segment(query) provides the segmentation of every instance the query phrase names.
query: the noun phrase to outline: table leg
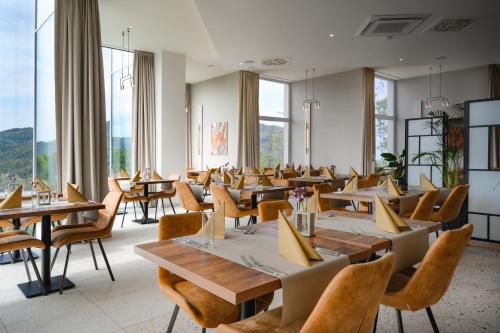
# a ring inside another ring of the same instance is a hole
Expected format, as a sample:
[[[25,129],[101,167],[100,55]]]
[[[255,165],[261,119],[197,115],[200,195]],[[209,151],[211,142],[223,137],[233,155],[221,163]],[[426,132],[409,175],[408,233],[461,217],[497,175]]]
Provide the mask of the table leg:
[[[368,214],[373,214],[373,202],[367,202],[368,210]]]
[[[240,320],[241,320],[254,316],[256,313],[256,301],[257,300],[253,299],[247,301],[240,304]]]
[[[50,263],[51,259],[51,215],[46,215],[42,217],[42,240],[46,246],[41,252],[41,258],[40,262],[41,268],[41,278],[47,293],[58,292],[60,287],[62,276],[57,276],[51,277]],[[39,285],[38,281],[34,281],[18,284],[18,286],[27,298],[37,297],[38,296],[43,295],[42,290]],[[75,286],[67,277],[64,282],[63,289],[69,289]]]
[[[142,224],[144,224],[155,223],[159,221],[153,218],[149,218],[148,212],[149,210],[149,202],[147,201],[145,201],[142,206],[143,208],[144,213],[144,217],[142,219],[134,220],[132,221],[134,222]],[[149,185],[145,184],[144,187],[144,196],[147,198],[149,198]]]
[[[252,194],[251,197],[251,207],[252,209],[256,209],[257,207],[257,196],[256,194]],[[257,218],[256,216],[252,216],[251,218],[251,222],[252,224],[256,224],[257,222]]]

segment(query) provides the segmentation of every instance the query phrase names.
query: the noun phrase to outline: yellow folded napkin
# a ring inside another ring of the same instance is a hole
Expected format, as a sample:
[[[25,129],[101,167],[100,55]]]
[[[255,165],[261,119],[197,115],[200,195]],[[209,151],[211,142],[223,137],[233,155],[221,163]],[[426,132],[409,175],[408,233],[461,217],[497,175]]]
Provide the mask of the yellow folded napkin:
[[[139,181],[141,178],[141,171],[139,170],[130,178],[130,182],[133,183],[135,183]]]
[[[310,213],[318,213],[319,209],[319,198],[320,196],[318,191],[314,191],[314,193],[307,201],[306,211]]]
[[[302,176],[304,178],[312,177],[311,176],[311,169],[307,169]]]
[[[214,233],[216,239],[225,239],[225,204],[223,201],[217,210],[216,208],[215,211],[206,223],[206,227],[211,228],[215,227]],[[200,229],[196,235],[200,236],[202,234],[203,230],[204,229]]]
[[[40,192],[44,192],[51,191],[51,187],[43,180],[39,177],[35,177],[34,186],[36,190]]]
[[[374,198],[375,198],[375,221],[377,228],[388,232],[395,233],[399,233],[403,231],[411,230],[411,227],[386,204],[377,193]]]
[[[152,177],[153,180],[162,180],[163,178],[158,174],[156,170],[153,170]]]
[[[67,188],[68,202],[71,203],[88,202],[88,200],[84,197],[82,193],[81,193],[77,190],[69,183],[67,183]]]
[[[344,188],[342,192],[347,193],[353,193],[358,191],[358,176],[351,176]]]
[[[279,255],[296,264],[306,267],[311,266],[310,260],[323,260],[320,255],[316,252],[306,239],[296,230],[283,214],[283,212],[279,210],[278,224],[279,222],[279,234],[278,238],[279,248]]]
[[[257,168],[253,167],[252,170],[252,174],[256,175],[260,175],[261,173]]]
[[[243,175],[243,168],[240,168],[236,174],[237,175]]]
[[[265,187],[269,187],[274,185],[272,183],[266,175],[263,175],[262,178],[262,185]]]
[[[235,189],[244,189],[244,186],[245,176],[242,175],[240,179],[233,187]]]
[[[387,180],[388,176],[386,176],[382,183],[378,186],[381,188],[386,188],[387,190]]]
[[[202,182],[205,187],[208,187],[210,185],[211,181],[211,174],[209,171],[206,176]]]
[[[217,173],[219,169],[220,168],[213,168],[209,169],[209,174]]]
[[[22,206],[22,185],[19,185],[17,189],[6,197],[1,203],[0,201],[0,210],[2,209],[6,209],[21,208]]]
[[[120,177],[126,178],[130,178],[129,174],[122,168],[121,167],[119,174]]]
[[[349,169],[349,175],[350,177],[355,176],[359,176],[358,172],[353,168],[351,166]]]
[[[231,183],[231,176],[226,172],[224,172],[223,178],[224,184],[230,185]]]
[[[438,189],[430,180],[425,174],[421,173],[420,176],[420,186],[422,189],[431,191],[438,190]]]
[[[334,179],[335,177],[334,173],[329,169],[331,168],[325,167],[324,168],[324,173],[326,178],[329,179]]]
[[[400,190],[400,189],[396,183],[392,176],[388,176],[387,181],[387,186],[388,192],[391,197],[398,197],[404,195],[404,192]]]

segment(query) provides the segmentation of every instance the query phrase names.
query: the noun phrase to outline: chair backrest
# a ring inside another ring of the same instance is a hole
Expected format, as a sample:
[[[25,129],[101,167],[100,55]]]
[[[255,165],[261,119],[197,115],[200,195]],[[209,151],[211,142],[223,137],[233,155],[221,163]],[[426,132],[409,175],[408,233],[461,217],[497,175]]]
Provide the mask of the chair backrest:
[[[225,205],[225,213],[226,217],[234,217],[239,210],[237,203],[233,199],[231,195],[226,187],[222,185],[210,184],[210,191],[213,197],[214,209],[218,209],[223,202]]]
[[[472,234],[473,226],[468,223],[461,228],[444,232],[433,244],[426,254],[419,266],[404,288],[400,291],[401,295],[400,299],[404,300],[404,307],[411,311],[416,311],[431,306],[440,300],[447,290],[459,261],[462,256]]]
[[[324,182],[326,183],[322,183],[313,185],[314,192],[318,192],[318,194],[329,193],[334,191],[334,189],[330,182]],[[319,202],[319,208],[320,212],[327,211],[332,209],[331,200],[329,199],[321,198],[321,196],[320,195]]]
[[[271,201],[263,201],[258,204],[259,222],[266,222],[276,220],[278,219],[278,214],[280,210],[289,209],[294,209],[288,200],[273,200]]]
[[[174,184],[178,195],[181,206],[182,207],[187,210],[198,210],[199,203],[190,186],[186,182],[178,181]]]
[[[365,178],[360,178],[358,181],[358,188],[364,188],[373,187],[378,185],[379,177],[379,175],[374,173],[371,174],[370,174]]]
[[[179,174],[172,174],[168,176],[167,180],[179,181],[181,177]]]
[[[440,193],[438,189],[435,191],[429,191],[425,193],[419,201],[417,205],[410,218],[410,219],[415,220],[422,220],[427,221],[431,220],[433,212],[434,207],[438,201]]]
[[[449,195],[444,203],[436,214],[435,213],[432,219],[435,221],[446,222],[452,221],[457,218],[460,212],[463,203],[468,193],[469,185],[457,185],[452,191]]]
[[[122,193],[123,191],[120,186],[118,182],[115,178],[111,177],[108,177],[108,187],[110,192],[118,192]]]
[[[110,235],[116,215],[124,193],[116,191],[110,191],[105,197],[102,203],[105,205],[105,208],[99,210],[98,218],[96,222],[96,226],[100,229],[106,230]]]
[[[368,263],[349,265],[336,275],[327,287],[302,328],[300,333],[322,333],[351,332],[366,333],[371,332],[374,320],[381,300],[387,287],[394,266],[396,255],[392,253],[388,253],[378,260]]]

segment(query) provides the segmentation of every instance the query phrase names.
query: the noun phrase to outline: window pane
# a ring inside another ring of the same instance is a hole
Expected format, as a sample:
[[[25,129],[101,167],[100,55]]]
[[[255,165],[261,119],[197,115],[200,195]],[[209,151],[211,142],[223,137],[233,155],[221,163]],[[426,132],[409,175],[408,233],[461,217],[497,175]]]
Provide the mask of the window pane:
[[[15,176],[17,181],[28,185],[32,177],[33,155],[34,94],[34,41],[35,7],[33,0],[1,0],[0,5],[0,60],[0,110],[0,192],[4,191],[11,180],[11,175]]]
[[[36,10],[37,12],[37,27],[40,27],[54,11],[54,0],[37,0]]]
[[[385,152],[394,153],[394,120],[388,120],[376,119],[375,123],[376,141],[376,161],[380,162],[383,160],[380,155]]]
[[[286,134],[287,132],[286,127],[288,124],[284,122],[268,121],[264,121],[260,120],[260,167],[272,167],[279,163],[283,164],[285,160]]]
[[[393,81],[383,79],[379,78],[375,78],[375,112],[377,115],[381,115],[394,116],[394,85]]]
[[[285,109],[287,104],[285,100],[286,96],[286,90],[288,86],[287,84],[272,81],[264,80],[259,80],[259,112],[260,116],[277,117],[288,117],[288,110]]]
[[[36,110],[37,114],[36,129],[36,151],[37,175],[47,182],[54,188],[57,182],[56,169],[56,144],[55,119],[55,101],[54,68],[54,16],[52,15],[36,33],[37,45],[36,72]]]

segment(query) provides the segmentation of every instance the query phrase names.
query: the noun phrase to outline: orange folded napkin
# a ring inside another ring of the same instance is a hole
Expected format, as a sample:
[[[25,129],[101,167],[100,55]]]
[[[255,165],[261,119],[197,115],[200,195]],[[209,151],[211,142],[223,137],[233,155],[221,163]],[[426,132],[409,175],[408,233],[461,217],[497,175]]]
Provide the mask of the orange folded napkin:
[[[272,183],[266,175],[262,175],[262,180],[261,178],[262,185],[265,187],[269,187],[274,185]]]
[[[245,176],[242,175],[240,179],[233,187],[235,189],[244,189],[244,186]]]
[[[358,191],[358,176],[351,176],[344,188],[342,192],[347,193],[353,193]]]
[[[126,178],[130,178],[129,174],[122,168],[121,167],[119,174],[120,177]]]
[[[141,170],[138,170],[130,179],[131,184],[132,183],[135,183],[139,181],[141,178]]]
[[[306,267],[311,266],[310,260],[316,260],[320,261],[323,260],[320,255],[316,252],[310,244],[292,225],[283,214],[283,212],[279,211],[278,223],[279,225],[278,245],[279,247],[278,251],[279,255],[296,264]]]
[[[422,189],[431,191],[438,190],[438,189],[430,180],[425,174],[421,173],[420,176],[420,186]]]
[[[224,184],[230,185],[231,183],[231,176],[226,172],[224,172],[223,178]]]
[[[318,191],[316,190],[314,193],[307,201],[306,211],[310,213],[318,213],[319,209],[319,198],[320,196]]]
[[[375,221],[377,228],[392,233],[399,233],[403,231],[411,230],[411,227],[383,201],[377,193],[374,198],[375,198]]]
[[[359,176],[358,172],[353,168],[351,166],[349,169],[349,175],[350,177],[355,176]]]
[[[88,201],[84,196],[84,195],[77,190],[69,183],[67,183],[67,188],[68,202],[71,203],[88,202]]]
[[[0,201],[0,210],[5,209],[21,208],[22,206],[22,185],[19,185],[17,189],[13,192],[8,195],[1,203]]]
[[[327,167],[324,167],[324,173],[326,178],[329,179],[334,179],[335,177],[334,172]]]
[[[163,180],[163,178],[158,174],[156,170],[153,170],[152,177],[153,180]]]
[[[392,176],[388,176],[387,181],[387,188],[388,192],[391,197],[397,197],[405,195],[406,194],[402,191],[400,189]]]
[[[225,239],[225,204],[223,201],[217,210],[216,208],[215,211],[206,223],[206,227],[211,228],[215,228],[214,232],[216,240],[217,239]],[[200,236],[202,234],[203,230],[201,228],[196,235]],[[203,218],[206,218],[205,212]]]
[[[252,170],[252,174],[256,175],[260,175],[261,173],[257,168],[253,167]]]

